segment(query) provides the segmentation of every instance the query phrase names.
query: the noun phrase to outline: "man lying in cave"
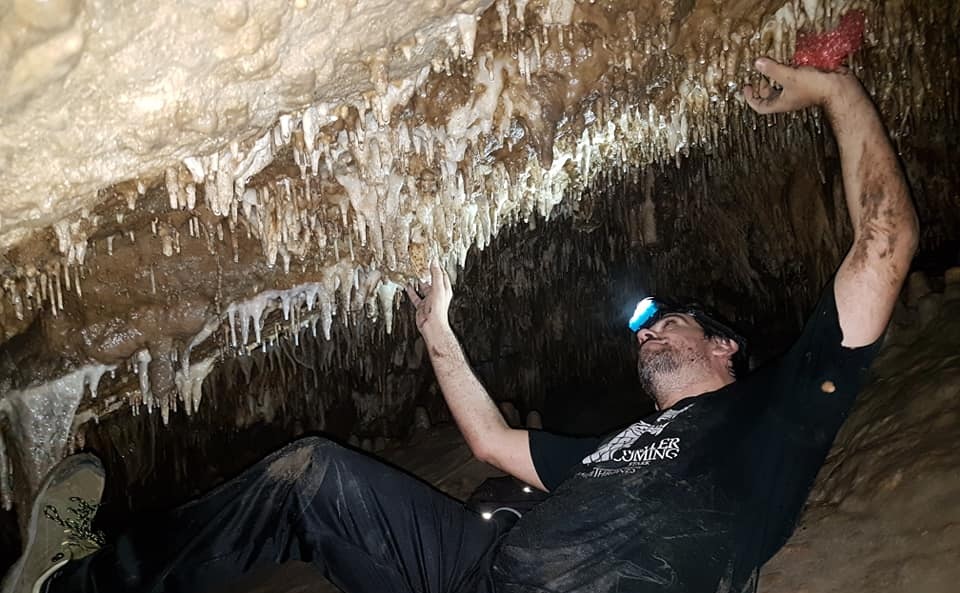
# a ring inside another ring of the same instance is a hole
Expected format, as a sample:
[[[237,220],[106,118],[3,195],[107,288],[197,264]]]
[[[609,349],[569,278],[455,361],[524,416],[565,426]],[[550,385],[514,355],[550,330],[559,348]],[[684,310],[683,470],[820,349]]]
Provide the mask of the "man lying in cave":
[[[655,398],[658,411],[610,438],[574,438],[510,428],[470,368],[447,319],[452,293],[448,278],[435,263],[425,294],[408,291],[442,391],[468,445],[477,457],[552,495],[511,526],[486,520],[426,484],[365,455],[316,437],[298,440],[197,501],[138,525],[92,555],[82,539],[90,535],[87,519],[103,488],[103,470],[92,455],[67,458],[48,476],[35,503],[24,556],[8,576],[5,591],[89,592],[180,591],[193,593],[211,590],[259,565],[296,559],[312,563],[343,590],[351,593],[500,591],[506,593],[561,592],[736,592],[755,585],[757,569],[785,542],[835,435],[848,412],[889,319],[917,243],[917,221],[902,174],[872,101],[852,73],[791,68],[763,58],[755,67],[780,86],[743,89],[747,104],[762,115],[822,106],[834,130],[839,147],[847,206],[854,231],[853,244],[799,339],[783,357],[746,377],[733,371],[742,347],[735,335],[694,309],[663,309],[634,324],[641,383]]]

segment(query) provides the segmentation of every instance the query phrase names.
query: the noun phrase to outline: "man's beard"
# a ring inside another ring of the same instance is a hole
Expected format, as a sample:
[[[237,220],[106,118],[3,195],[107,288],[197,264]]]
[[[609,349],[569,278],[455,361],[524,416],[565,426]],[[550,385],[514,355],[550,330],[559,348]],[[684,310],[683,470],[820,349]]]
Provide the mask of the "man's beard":
[[[681,366],[681,358],[679,353],[668,344],[657,350],[645,353],[641,350],[638,359],[637,370],[640,383],[645,392],[656,400],[660,386],[664,384],[664,379],[678,371]]]
[[[674,344],[666,343],[657,349],[644,352],[642,348],[638,357],[638,376],[642,389],[660,405],[661,396],[667,391],[697,378],[707,365],[707,361],[701,353],[691,348],[686,348],[682,351],[677,349]]]

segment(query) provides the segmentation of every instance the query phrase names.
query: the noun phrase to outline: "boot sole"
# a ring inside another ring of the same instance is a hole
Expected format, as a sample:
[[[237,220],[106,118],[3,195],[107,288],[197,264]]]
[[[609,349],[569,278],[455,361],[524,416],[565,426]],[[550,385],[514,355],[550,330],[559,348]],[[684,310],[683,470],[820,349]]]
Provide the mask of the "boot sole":
[[[68,457],[60,462],[51,469],[38,491],[31,510],[28,538],[21,556],[10,570],[3,584],[2,593],[39,593],[40,587],[50,574],[68,562],[70,558],[65,556],[62,562],[58,562],[41,573],[29,589],[25,589],[21,580],[23,569],[33,550],[38,530],[38,525],[44,505],[40,503],[51,486],[62,483],[83,469],[93,471],[98,482],[95,487],[98,502],[102,496],[105,479],[105,474],[102,464],[98,458],[92,454],[82,453]],[[78,488],[78,492],[82,492],[82,488]]]

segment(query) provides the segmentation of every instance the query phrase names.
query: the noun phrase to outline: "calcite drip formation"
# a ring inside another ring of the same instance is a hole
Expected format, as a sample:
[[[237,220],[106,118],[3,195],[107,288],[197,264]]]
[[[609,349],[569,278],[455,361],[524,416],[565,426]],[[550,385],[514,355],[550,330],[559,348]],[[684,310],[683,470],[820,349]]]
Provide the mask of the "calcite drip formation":
[[[445,51],[410,76],[391,80],[389,66],[397,53],[407,60],[423,58],[423,45],[415,38],[369,60],[369,89],[339,101],[315,103],[279,116],[273,125],[208,154],[191,155],[100,192],[97,203],[52,225],[57,250],[4,269],[0,299],[7,338],[22,331],[40,316],[59,317],[69,313],[69,301],[85,308],[92,257],[108,266],[114,251],[153,248],[156,258],[178,258],[187,250],[204,251],[221,266],[242,265],[246,244],[258,244],[266,267],[274,269],[275,287],[218,287],[216,298],[200,299],[199,314],[173,337],[112,335],[109,349],[91,345],[58,381],[8,390],[3,402],[9,424],[19,433],[37,435],[40,423],[50,427],[48,436],[31,437],[30,467],[19,468],[33,484],[68,443],[70,431],[94,413],[75,415],[87,389],[92,399],[103,374],[135,373],[139,390],[119,404],[160,411],[164,420],[181,405],[188,414],[199,407],[204,379],[224,357],[273,348],[285,339],[297,344],[306,331],[330,339],[335,317],[354,324],[361,318],[382,319],[389,333],[400,287],[423,276],[430,259],[439,258],[454,278],[474,246],[481,250],[505,227],[522,223],[532,227],[575,209],[582,190],[657,166],[678,165],[692,149],[712,154],[727,146],[744,143],[758,123],[734,99],[740,84],[750,78],[750,60],[760,54],[786,61],[792,54],[798,29],[827,29],[849,8],[863,8],[876,34],[867,39],[881,53],[915,43],[919,27],[866,2],[765,2],[749,14],[724,15],[719,7],[653,2],[634,4],[498,0],[485,12],[453,14],[446,27]],[[652,174],[648,174],[636,231],[641,245],[656,245],[659,233]],[[164,287],[152,264],[140,271],[135,291],[158,296],[188,287]],[[924,70],[914,97],[893,97],[903,105],[924,101],[930,73]],[[167,208],[155,207],[162,194]],[[0,475],[10,478],[5,462]]]

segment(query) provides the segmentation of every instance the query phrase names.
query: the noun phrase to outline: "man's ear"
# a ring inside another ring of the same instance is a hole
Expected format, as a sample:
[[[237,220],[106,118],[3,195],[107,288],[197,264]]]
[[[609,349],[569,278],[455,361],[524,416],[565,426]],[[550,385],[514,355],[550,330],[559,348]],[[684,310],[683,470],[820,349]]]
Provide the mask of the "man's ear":
[[[734,340],[718,336],[714,336],[710,338],[711,346],[711,353],[720,356],[731,358],[739,351],[739,344]]]

